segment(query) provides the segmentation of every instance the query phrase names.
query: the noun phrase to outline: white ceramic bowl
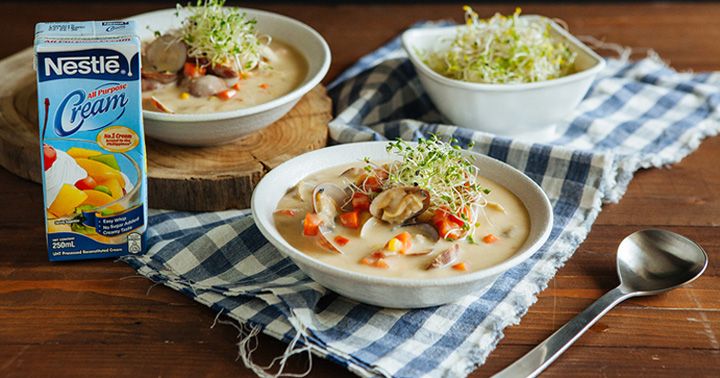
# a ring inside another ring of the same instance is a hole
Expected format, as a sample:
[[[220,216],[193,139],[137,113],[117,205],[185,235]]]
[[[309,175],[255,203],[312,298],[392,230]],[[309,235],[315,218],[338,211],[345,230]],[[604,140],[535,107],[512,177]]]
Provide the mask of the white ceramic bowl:
[[[402,35],[402,44],[415,68],[423,86],[436,107],[453,123],[459,126],[505,136],[532,137],[538,135],[546,135],[548,131],[571,112],[580,102],[588,90],[598,72],[604,68],[605,62],[601,57],[553,21],[544,17],[527,15],[521,18],[549,21],[553,37],[566,41],[572,51],[576,52],[575,73],[557,79],[539,82],[516,84],[494,84],[472,83],[448,78],[434,71],[426,65],[418,53],[446,48],[454,38],[458,29],[465,26],[410,29]]]
[[[294,158],[271,170],[255,188],[251,202],[254,219],[261,232],[279,251],[293,260],[301,270],[321,285],[338,293],[361,302],[390,308],[420,308],[452,302],[467,294],[481,292],[488,288],[499,275],[530,257],[548,238],[553,222],[552,210],[549,201],[541,188],[521,172],[499,161],[483,155],[477,155],[476,163],[483,175],[507,188],[519,197],[529,212],[531,228],[528,238],[521,248],[508,260],[486,269],[453,277],[432,279],[407,279],[372,276],[341,269],[317,260],[293,247],[281,235],[273,222],[273,214],[279,201],[288,190],[306,176],[333,166],[359,162],[364,156],[376,161],[386,161],[394,158],[386,150],[387,142],[366,142],[334,146],[310,152]]]
[[[308,72],[302,83],[290,93],[268,102],[247,108],[230,111],[201,114],[172,114],[143,110],[145,133],[154,138],[173,144],[195,146],[204,146],[222,144],[259,130],[269,125],[279,119],[292,109],[299,99],[317,85],[323,78],[329,69],[331,58],[329,47],[320,34],[304,23],[282,15],[254,9],[239,8],[250,17],[257,19],[257,29],[259,33],[267,34],[296,48],[308,63]],[[137,15],[129,18],[137,22],[139,34],[142,40],[151,40],[155,30],[164,31],[179,27],[182,18],[175,16],[176,9],[167,9]]]

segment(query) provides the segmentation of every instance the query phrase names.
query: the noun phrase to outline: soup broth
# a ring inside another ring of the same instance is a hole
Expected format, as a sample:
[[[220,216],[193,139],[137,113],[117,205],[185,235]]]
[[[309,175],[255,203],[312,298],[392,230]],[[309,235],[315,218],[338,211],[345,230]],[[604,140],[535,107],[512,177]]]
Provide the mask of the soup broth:
[[[488,202],[473,234],[474,244],[465,240],[452,241],[441,238],[436,241],[414,232],[414,227],[399,227],[371,218],[372,226],[361,233],[362,226],[356,229],[336,225],[330,234],[333,239],[338,236],[348,241],[340,248],[342,254],[330,251],[318,242],[322,235],[308,237],[303,234],[303,220],[308,212],[313,212],[312,201],[314,187],[321,183],[332,183],[346,189],[353,181],[342,174],[352,168],[363,168],[363,163],[340,166],[321,171],[304,179],[280,200],[274,218],[276,226],[286,241],[299,250],[319,260],[342,269],[378,276],[402,278],[428,278],[454,276],[494,266],[510,258],[523,245],[529,234],[530,222],[527,210],[519,199],[507,189],[491,180],[479,177],[479,182],[491,192],[485,196]],[[394,236],[406,230],[413,235],[411,249],[405,253],[386,257],[387,267],[381,268],[360,263],[362,259],[378,250],[382,250]],[[428,269],[429,265],[440,253],[458,244],[457,262],[463,262],[465,270],[455,269],[449,266],[439,269]],[[498,240],[484,243],[483,237],[493,234]],[[427,251],[431,252],[424,254],[416,254]]]
[[[144,110],[159,111],[149,100],[153,97],[175,113],[182,114],[190,114],[222,112],[246,108],[268,102],[287,94],[299,86],[306,77],[308,70],[308,65],[303,57],[296,49],[285,43],[273,40],[269,46],[275,56],[269,67],[251,71],[248,76],[239,80],[237,94],[228,99],[223,99],[217,96],[196,97],[187,95],[187,89],[174,83],[167,84],[156,89],[143,92]]]

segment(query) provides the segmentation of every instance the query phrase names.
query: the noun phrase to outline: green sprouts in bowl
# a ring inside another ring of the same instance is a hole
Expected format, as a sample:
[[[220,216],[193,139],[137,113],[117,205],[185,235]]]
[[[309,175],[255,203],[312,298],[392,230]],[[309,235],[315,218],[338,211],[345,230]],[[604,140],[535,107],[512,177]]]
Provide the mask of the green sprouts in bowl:
[[[519,17],[521,12],[518,7],[513,15],[507,16],[496,14],[488,19],[482,19],[468,6],[464,6],[466,24],[458,28],[458,32],[449,47],[424,54],[424,62],[434,71],[449,78],[470,82],[495,84],[516,83],[526,83],[550,80],[572,73],[576,54],[570,50],[567,44],[552,37],[549,23],[540,19]]]
[[[188,47],[188,56],[197,59],[207,59],[212,65],[227,65],[241,72],[249,71],[263,64],[261,53],[261,45],[269,43],[269,36],[259,36],[255,28],[256,20],[249,17],[239,9],[230,7],[224,7],[225,0],[198,0],[195,6],[190,4],[186,6],[177,5],[178,15],[183,11],[188,15],[183,21],[179,32],[182,40]]]

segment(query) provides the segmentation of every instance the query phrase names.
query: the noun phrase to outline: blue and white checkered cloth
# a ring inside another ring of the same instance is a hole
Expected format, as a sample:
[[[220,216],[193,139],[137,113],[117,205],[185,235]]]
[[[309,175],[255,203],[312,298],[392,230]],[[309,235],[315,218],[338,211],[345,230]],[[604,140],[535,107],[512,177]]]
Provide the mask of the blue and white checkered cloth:
[[[695,149],[703,138],[716,134],[720,128],[720,74],[677,73],[654,58],[631,63],[611,60],[576,111],[566,121],[567,130],[548,144],[530,144],[446,125],[423,90],[397,39],[362,59],[330,85],[337,117],[330,123],[331,137],[337,143],[398,138],[415,139],[433,133],[465,142],[476,141],[474,149],[517,167],[542,186],[553,204],[555,221],[549,241],[532,258],[501,276],[486,293],[468,296],[454,304],[418,310],[391,310],[358,303],[330,292],[312,281],[262,237],[247,211],[196,213],[153,211],[150,220],[148,253],[125,258],[140,274],[182,292],[234,321],[241,333],[240,358],[258,373],[262,370],[251,363],[252,336],[260,331],[289,343],[288,354],[310,351],[331,360],[361,376],[380,375],[402,377],[465,376],[483,362],[502,337],[504,327],[518,323],[542,289],[586,237],[604,201],[618,201],[637,169],[675,163]]]

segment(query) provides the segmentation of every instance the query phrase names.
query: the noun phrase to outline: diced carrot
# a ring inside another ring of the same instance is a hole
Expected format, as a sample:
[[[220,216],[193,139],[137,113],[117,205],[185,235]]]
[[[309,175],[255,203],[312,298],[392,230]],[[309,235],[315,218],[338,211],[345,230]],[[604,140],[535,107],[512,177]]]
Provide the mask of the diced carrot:
[[[227,89],[225,90],[220,92],[216,94],[217,97],[224,100],[228,100],[233,97],[237,94],[237,91],[234,89]]]
[[[497,237],[492,234],[488,234],[482,238],[483,242],[489,244],[496,242],[498,239]]]
[[[449,214],[448,217],[448,219],[454,223],[456,223],[463,224],[464,222],[461,218],[454,214]]]
[[[204,76],[206,73],[206,68],[198,64],[197,64],[190,62],[186,62],[183,68],[183,72],[186,77],[195,78],[195,77]]]
[[[352,197],[352,205],[354,210],[358,210],[360,211],[364,210],[368,210],[370,205],[370,198],[367,194],[360,192],[355,192]]]
[[[386,261],[382,258],[378,258],[374,263],[373,266],[379,268],[385,269],[389,268],[389,266]]]
[[[371,266],[374,264],[374,260],[368,257],[363,257],[359,262],[362,264]]]
[[[235,83],[232,87],[232,88],[236,90],[240,90],[240,83],[239,81]]]
[[[432,221],[435,225],[436,224],[448,219],[449,212],[444,209],[436,209],[433,214]]]
[[[467,271],[467,267],[465,263],[463,262],[462,262],[452,265],[452,268],[456,270],[463,271]]]
[[[344,213],[339,216],[340,221],[343,226],[350,228],[356,229],[360,226],[359,219],[359,212],[356,210]]]
[[[296,211],[292,209],[283,209],[275,211],[276,214],[286,215],[287,216],[292,217],[296,215]]]
[[[369,176],[364,180],[363,185],[363,189],[366,191],[374,191],[376,192],[381,190],[382,184],[379,179],[375,176]]]
[[[385,253],[381,250],[376,250],[370,255],[374,258],[377,259],[385,257]]]
[[[451,219],[450,214],[447,210],[443,209],[437,209],[432,217],[432,221],[441,237],[448,239],[455,239],[459,238],[462,234],[462,226],[464,222],[457,223]]]
[[[305,236],[316,236],[319,231],[319,227],[322,222],[321,218],[317,214],[313,213],[307,213],[304,219],[303,224],[303,232]]]
[[[266,89],[269,88],[269,84],[265,83],[263,83],[258,86],[262,89]]]
[[[334,240],[339,246],[345,246],[350,240],[347,238],[339,235],[335,237]]]
[[[461,236],[461,231],[460,226],[453,222],[448,219],[439,222],[435,224],[437,230],[441,237],[447,239],[457,239]]]
[[[395,239],[401,241],[403,245],[399,252],[403,254],[410,250],[412,246],[412,236],[409,232],[405,231],[395,236]]]

